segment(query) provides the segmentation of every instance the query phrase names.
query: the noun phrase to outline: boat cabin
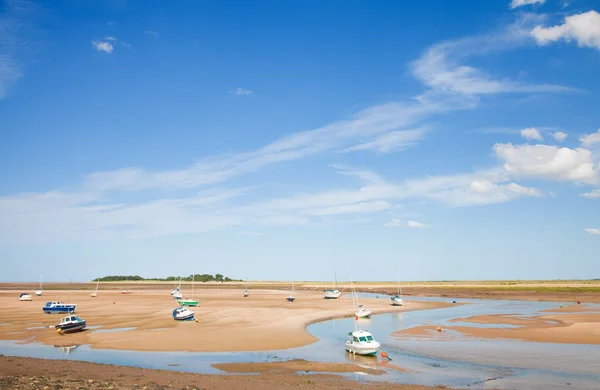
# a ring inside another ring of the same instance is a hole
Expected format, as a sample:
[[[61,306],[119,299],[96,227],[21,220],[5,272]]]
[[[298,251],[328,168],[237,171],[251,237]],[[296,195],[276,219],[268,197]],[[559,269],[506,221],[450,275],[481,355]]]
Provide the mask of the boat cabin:
[[[45,307],[49,307],[60,306],[64,305],[64,302],[61,302],[55,301],[53,302],[47,302],[45,306]]]
[[[375,340],[371,334],[368,331],[362,330],[359,331],[349,332],[348,335],[351,340],[356,343],[361,343],[359,342],[367,343],[374,342]]]
[[[62,325],[74,323],[79,323],[83,321],[84,320],[82,320],[76,316],[66,316],[68,317],[64,317],[60,322],[59,325]]]

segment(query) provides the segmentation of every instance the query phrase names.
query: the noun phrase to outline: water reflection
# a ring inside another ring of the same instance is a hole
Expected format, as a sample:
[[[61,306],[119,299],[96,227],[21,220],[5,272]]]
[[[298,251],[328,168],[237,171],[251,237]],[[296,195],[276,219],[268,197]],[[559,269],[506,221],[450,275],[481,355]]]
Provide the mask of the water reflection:
[[[54,345],[54,348],[58,348],[56,349],[65,355],[68,355],[75,351],[80,345],[65,345],[67,346],[59,345]]]

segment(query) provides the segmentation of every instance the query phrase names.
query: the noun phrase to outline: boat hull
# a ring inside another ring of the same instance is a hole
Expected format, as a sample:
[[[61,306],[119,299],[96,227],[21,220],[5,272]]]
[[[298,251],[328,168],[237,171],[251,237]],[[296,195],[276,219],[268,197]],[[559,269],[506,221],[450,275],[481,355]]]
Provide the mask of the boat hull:
[[[176,316],[175,315],[174,320],[179,321],[193,321],[194,319],[194,314],[189,314],[191,315],[181,316]]]
[[[338,299],[340,296],[341,298],[341,292],[337,291],[326,291],[324,295],[324,299]]]
[[[290,302],[294,302],[295,301],[295,297],[287,297],[286,300]]]
[[[71,314],[75,312],[76,307],[74,306],[72,307],[68,307],[54,308],[52,307],[48,308],[44,307],[42,311],[46,314]]]
[[[86,321],[83,321],[83,322],[75,324],[60,325],[56,325],[55,328],[60,330],[63,333],[72,333],[77,332],[83,330],[86,326]]]
[[[372,355],[376,355],[380,345],[379,343],[359,344],[351,342],[346,342],[346,351],[356,355],[367,356]]]
[[[392,305],[397,306],[401,306],[403,305],[403,301],[402,298],[398,297],[399,296],[395,296],[391,298],[392,304]]]
[[[369,318],[371,314],[371,310],[367,309],[363,310],[361,310],[355,313],[355,316],[359,318]]]
[[[18,299],[21,301],[32,301],[32,298],[30,297],[23,297]]]
[[[36,291],[35,294],[37,296],[42,296],[42,291]]]
[[[179,300],[178,303],[181,306],[193,307],[197,307],[198,305],[198,301],[190,300]]]

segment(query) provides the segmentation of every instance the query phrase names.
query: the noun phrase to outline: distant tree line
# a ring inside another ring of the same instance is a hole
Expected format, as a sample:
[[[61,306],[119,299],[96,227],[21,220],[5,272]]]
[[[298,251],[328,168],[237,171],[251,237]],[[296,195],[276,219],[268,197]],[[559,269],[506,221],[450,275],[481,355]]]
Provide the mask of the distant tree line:
[[[113,275],[94,279],[93,281],[107,282],[126,281],[160,281],[179,282],[179,276],[170,276],[166,278],[144,278],[140,276],[136,275],[123,276],[119,275]],[[182,277],[181,281],[188,281],[209,282],[213,281],[220,282],[243,281],[240,279],[233,279],[225,276],[221,274],[212,275],[208,274],[196,274]]]

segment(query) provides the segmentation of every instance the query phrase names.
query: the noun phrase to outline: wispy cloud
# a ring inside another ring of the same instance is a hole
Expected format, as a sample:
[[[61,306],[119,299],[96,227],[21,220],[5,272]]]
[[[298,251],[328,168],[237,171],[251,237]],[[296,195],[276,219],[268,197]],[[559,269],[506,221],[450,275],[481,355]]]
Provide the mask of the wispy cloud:
[[[545,0],[512,0],[509,5],[509,9],[513,9],[527,5],[539,4],[543,4],[547,1]]]
[[[420,129],[410,130],[395,131],[383,134],[370,141],[353,146],[352,146],[342,151],[344,152],[363,151],[374,151],[380,153],[386,153],[404,150],[412,146],[416,145],[417,142],[424,138],[426,131],[425,127]]]
[[[112,53],[114,49],[113,45],[110,42],[106,41],[97,41],[96,40],[92,41],[92,43],[93,47],[97,50],[96,51],[104,52],[108,54]]]
[[[547,45],[553,42],[563,40],[567,42],[575,41],[579,47],[583,47],[594,48],[600,50],[600,13],[592,10],[587,12],[565,17],[563,24],[550,27],[537,26],[531,31],[531,35],[535,38],[540,45]]]
[[[528,140],[543,140],[543,138],[539,130],[535,128],[525,128],[520,131],[522,137]]]
[[[589,192],[581,194],[581,196],[592,199],[600,199],[600,187]]]
[[[147,30],[143,32],[146,33],[144,34],[151,36],[155,38],[158,38],[159,37],[159,33],[151,30]]]
[[[600,236],[600,229],[594,228],[585,228],[584,231],[589,234],[591,235]]]
[[[431,227],[430,225],[411,220],[405,221],[404,221],[400,219],[392,219],[392,220],[384,225],[384,226],[392,228],[404,227],[413,228],[427,228]]]
[[[235,95],[236,96],[245,96],[252,95],[254,92],[251,90],[249,90],[241,88],[236,88],[235,90],[231,91],[230,92],[230,93]]]

